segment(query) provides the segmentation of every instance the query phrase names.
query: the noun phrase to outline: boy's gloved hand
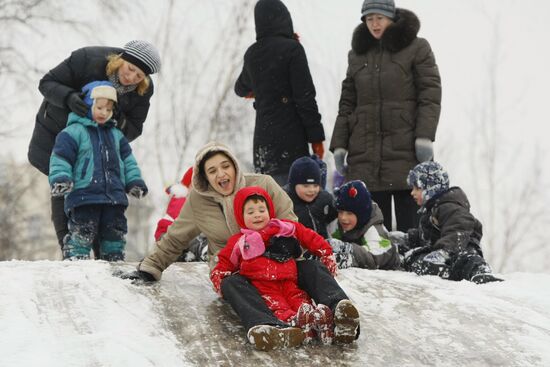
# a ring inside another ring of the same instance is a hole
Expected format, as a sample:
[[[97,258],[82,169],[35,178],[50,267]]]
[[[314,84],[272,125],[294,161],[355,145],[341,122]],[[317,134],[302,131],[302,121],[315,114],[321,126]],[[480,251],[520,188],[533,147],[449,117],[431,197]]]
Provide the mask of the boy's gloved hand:
[[[214,269],[210,274],[210,278],[213,284],[214,291],[221,297],[223,297],[221,291],[221,283],[222,279],[232,274],[228,271],[222,271]]]
[[[415,151],[417,160],[422,163],[423,162],[427,161],[432,160],[433,156],[433,143],[430,139],[426,138],[416,138],[415,143]]]
[[[53,183],[51,190],[51,195],[54,197],[59,197],[64,195],[72,191],[73,186],[73,182],[71,181],[64,181],[60,182],[57,182]]]
[[[143,186],[138,184],[131,186],[128,192],[130,195],[138,199],[142,199],[141,198],[146,196],[148,192],[148,190],[146,186],[144,184]]]
[[[312,149],[314,154],[316,154],[322,161],[324,154],[324,148],[322,140],[321,142],[319,142],[311,143]]]
[[[397,248],[400,255],[404,255],[410,248],[408,241],[408,236],[406,233],[399,231],[392,231],[388,233],[388,238],[392,244],[396,245]]]
[[[336,148],[333,154],[334,158],[335,166],[336,170],[343,176],[345,176],[347,170],[347,166],[345,162],[345,158],[347,154],[347,150],[343,148]]]
[[[337,276],[337,272],[338,266],[336,262],[335,255],[333,254],[329,254],[331,255],[325,255],[320,257],[320,261],[325,265],[333,277]]]
[[[66,101],[68,106],[71,111],[82,117],[86,116],[87,113],[89,108],[87,104],[83,101],[78,92],[74,92],[70,94],[69,95]]]

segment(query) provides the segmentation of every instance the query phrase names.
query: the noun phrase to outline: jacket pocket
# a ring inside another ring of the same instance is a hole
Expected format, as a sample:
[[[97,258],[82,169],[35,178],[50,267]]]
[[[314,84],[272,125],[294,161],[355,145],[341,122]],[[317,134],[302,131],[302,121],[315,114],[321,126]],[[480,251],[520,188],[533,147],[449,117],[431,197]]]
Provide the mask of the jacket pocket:
[[[397,109],[392,111],[392,117],[391,140],[393,149],[398,150],[405,150],[414,151],[414,123],[412,114],[408,110],[402,109]]]
[[[365,131],[361,127],[362,123],[359,122],[359,114],[353,113],[348,116],[349,135],[348,152],[350,156],[351,156],[363,153],[366,149],[365,144],[366,140],[365,135]],[[366,117],[363,114],[362,117]]]
[[[81,171],[80,180],[84,180],[86,176],[88,169],[89,164],[90,162],[90,158],[86,158],[83,163]]]

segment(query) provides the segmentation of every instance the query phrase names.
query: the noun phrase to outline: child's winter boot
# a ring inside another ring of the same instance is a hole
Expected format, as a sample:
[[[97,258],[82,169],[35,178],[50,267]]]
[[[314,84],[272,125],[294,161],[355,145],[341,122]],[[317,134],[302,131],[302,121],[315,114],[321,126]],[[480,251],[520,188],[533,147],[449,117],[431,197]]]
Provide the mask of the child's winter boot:
[[[315,340],[317,333],[315,329],[315,316],[316,310],[312,305],[307,303],[303,303],[298,310],[296,316],[296,326],[300,327],[303,331],[304,335],[304,339],[303,344],[308,344]]]
[[[484,264],[479,266],[472,272],[472,274],[470,277],[470,281],[471,281],[477,284],[482,284],[492,282],[499,282],[504,280],[493,276],[492,271],[488,264]]]
[[[358,311],[350,300],[345,299],[339,302],[336,307],[334,313],[334,343],[347,344],[351,343],[358,337],[360,320]]]
[[[289,327],[283,328],[270,325],[258,325],[249,329],[247,335],[249,342],[255,346],[255,348],[261,351],[268,351],[276,349],[295,347],[300,346],[304,339],[304,334],[301,328],[295,327]]]
[[[319,339],[324,345],[329,345],[333,343],[335,333],[334,330],[334,322],[333,313],[331,309],[327,306],[322,304],[318,304],[316,309],[315,316],[315,325]]]

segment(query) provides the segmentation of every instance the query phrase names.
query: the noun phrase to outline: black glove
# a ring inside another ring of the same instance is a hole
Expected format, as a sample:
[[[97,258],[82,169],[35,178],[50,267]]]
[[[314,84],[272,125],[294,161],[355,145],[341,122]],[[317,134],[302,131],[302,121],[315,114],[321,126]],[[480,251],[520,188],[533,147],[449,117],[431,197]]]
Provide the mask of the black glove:
[[[117,272],[113,273],[113,275],[121,278],[122,279],[131,279],[133,284],[150,283],[155,282],[156,280],[153,275],[144,271],[138,270],[133,270],[135,271],[125,272]]]
[[[136,185],[130,188],[129,193],[132,196],[138,199],[140,199],[147,195],[148,191],[146,187],[141,187]]]
[[[52,185],[51,190],[51,195],[54,197],[58,197],[63,196],[68,193],[72,191],[73,187],[73,182],[71,181],[64,181],[62,182],[56,182]]]
[[[86,116],[87,113],[89,109],[88,105],[83,101],[77,92],[72,92],[67,98],[67,105],[71,111],[82,117]]]
[[[407,235],[408,243],[409,248],[414,248],[422,246],[422,241],[421,239],[419,230],[415,228],[412,228],[407,231]]]

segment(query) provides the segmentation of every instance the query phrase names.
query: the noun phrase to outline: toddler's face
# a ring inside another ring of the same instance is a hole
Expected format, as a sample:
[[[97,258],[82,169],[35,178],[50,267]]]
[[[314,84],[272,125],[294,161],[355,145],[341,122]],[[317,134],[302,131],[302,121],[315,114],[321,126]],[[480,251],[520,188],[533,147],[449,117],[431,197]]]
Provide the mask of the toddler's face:
[[[354,229],[357,224],[357,217],[353,212],[341,210],[338,210],[338,220],[344,232],[347,232],[353,229]]]
[[[411,195],[417,204],[418,206],[422,206],[423,202],[422,191],[423,190],[415,186],[413,186],[413,188],[411,192]]]
[[[243,215],[245,226],[249,229],[256,230],[260,230],[264,228],[268,223],[270,219],[269,213],[266,202],[250,200],[245,203],[243,210]]]
[[[108,99],[103,98],[96,99],[92,109],[92,118],[97,124],[101,125],[105,123],[112,117],[113,111],[114,102]]]
[[[295,190],[298,197],[302,200],[309,203],[313,201],[318,196],[320,189],[320,185],[316,184],[298,184],[295,186]]]

